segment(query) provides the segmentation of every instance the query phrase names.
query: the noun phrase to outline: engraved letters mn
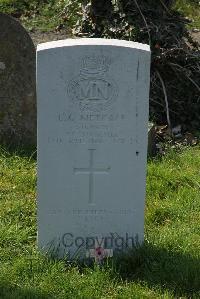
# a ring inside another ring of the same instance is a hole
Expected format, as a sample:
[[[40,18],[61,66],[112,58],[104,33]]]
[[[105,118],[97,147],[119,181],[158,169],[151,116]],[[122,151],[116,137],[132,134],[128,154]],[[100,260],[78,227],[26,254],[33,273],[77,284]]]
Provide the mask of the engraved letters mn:
[[[107,110],[112,103],[116,101],[117,95],[117,88],[115,82],[108,77],[109,67],[111,62],[109,58],[102,56],[92,56],[88,57],[84,57],[82,61],[82,67],[80,71],[78,78],[73,79],[69,84],[67,89],[68,93],[74,104],[78,104],[81,111],[87,111],[98,112]]]

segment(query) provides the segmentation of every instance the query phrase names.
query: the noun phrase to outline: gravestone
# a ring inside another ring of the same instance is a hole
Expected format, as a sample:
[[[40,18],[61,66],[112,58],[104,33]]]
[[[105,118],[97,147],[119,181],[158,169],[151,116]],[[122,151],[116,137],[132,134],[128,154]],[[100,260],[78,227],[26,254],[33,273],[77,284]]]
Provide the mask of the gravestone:
[[[38,108],[38,240],[39,248],[48,251],[52,251],[60,257],[66,255],[70,258],[79,257],[111,256],[116,252],[125,251],[143,241],[146,158],[147,154],[148,104],[150,72],[150,46],[126,41],[99,39],[82,39],[66,40],[39,44],[37,52],[37,86]]]
[[[36,144],[36,106],[35,83],[35,49],[32,41],[29,35],[26,31],[20,24],[20,23],[13,18],[4,14],[0,13],[0,143],[13,144],[21,144],[25,145],[30,144]]]

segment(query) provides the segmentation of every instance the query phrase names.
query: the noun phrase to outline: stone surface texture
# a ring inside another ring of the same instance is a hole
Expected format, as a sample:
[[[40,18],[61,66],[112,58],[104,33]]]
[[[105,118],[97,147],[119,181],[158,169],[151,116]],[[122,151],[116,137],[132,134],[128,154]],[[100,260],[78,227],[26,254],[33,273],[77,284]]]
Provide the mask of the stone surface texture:
[[[2,143],[18,145],[36,145],[36,99],[35,86],[36,82],[35,75],[35,50],[34,45],[29,35],[19,22],[13,18],[4,14],[0,13],[0,142]]]
[[[87,250],[98,245],[109,250],[119,251],[132,247],[135,242],[143,242],[144,220],[145,188],[148,124],[148,115],[150,68],[150,51],[147,45],[124,41],[100,39],[70,39],[68,40],[46,43],[38,45],[37,56],[38,139],[38,242],[40,248],[55,250],[58,255],[62,256],[66,254],[71,258],[78,255],[82,257],[88,256]]]

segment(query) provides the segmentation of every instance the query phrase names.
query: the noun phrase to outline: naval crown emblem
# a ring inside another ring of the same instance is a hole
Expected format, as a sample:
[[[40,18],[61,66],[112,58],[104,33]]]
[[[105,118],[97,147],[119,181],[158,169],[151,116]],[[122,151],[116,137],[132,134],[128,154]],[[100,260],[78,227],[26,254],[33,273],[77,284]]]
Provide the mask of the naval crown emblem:
[[[85,111],[99,112],[106,110],[110,107],[112,103],[116,101],[117,95],[117,87],[115,83],[112,79],[108,77],[107,72],[108,72],[111,61],[108,57],[102,56],[89,56],[83,57],[79,76],[70,82],[67,89],[68,93],[72,100],[74,104],[79,106],[80,110]]]

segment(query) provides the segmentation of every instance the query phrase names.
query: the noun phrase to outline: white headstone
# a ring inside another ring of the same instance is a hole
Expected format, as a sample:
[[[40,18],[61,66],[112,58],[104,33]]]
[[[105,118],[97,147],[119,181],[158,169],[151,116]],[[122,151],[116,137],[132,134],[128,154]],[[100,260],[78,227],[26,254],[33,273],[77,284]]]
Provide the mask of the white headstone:
[[[143,241],[146,166],[147,146],[148,112],[150,69],[150,51],[149,46],[132,42],[115,40],[97,39],[71,39],[40,44],[37,51],[37,86],[38,108],[38,239],[39,247],[48,250],[54,250],[59,257],[68,254],[70,259],[76,256],[83,258],[94,254],[94,249],[99,254],[106,250],[103,254],[109,256],[118,251],[125,250]]]

